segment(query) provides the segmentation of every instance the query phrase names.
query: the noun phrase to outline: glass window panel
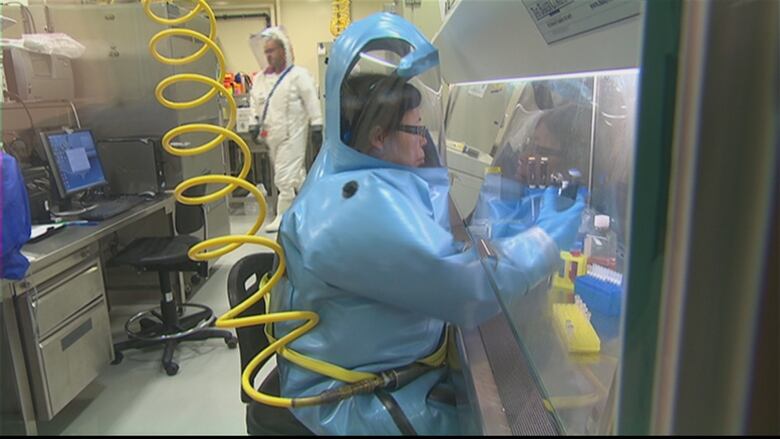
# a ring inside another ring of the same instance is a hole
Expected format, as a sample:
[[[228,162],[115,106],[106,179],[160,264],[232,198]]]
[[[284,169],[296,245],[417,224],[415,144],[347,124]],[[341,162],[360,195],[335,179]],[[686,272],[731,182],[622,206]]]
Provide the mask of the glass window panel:
[[[588,188],[588,201],[574,245],[561,253],[556,273],[529,289],[501,281],[494,271],[501,254],[483,252],[483,266],[493,278],[492,285],[518,341],[528,358],[545,398],[545,402],[566,434],[594,434],[603,422],[608,394],[615,381],[621,346],[622,279],[627,245],[628,187],[633,166],[634,128],[636,119],[637,69],[560,78],[518,79],[500,83],[455,85],[450,91],[446,122],[447,162],[452,178],[452,197],[467,226],[473,245],[489,249],[493,240],[527,231],[535,225],[541,205],[541,192],[551,184],[575,194],[577,186]],[[559,199],[558,210],[573,204],[573,200]]]

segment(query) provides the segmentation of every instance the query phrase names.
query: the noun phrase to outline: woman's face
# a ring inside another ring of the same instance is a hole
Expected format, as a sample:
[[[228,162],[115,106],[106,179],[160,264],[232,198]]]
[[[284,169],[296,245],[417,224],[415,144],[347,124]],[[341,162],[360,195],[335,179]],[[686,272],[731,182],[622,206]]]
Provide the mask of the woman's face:
[[[386,134],[382,143],[382,159],[398,164],[413,167],[419,167],[424,163],[425,155],[423,147],[427,141],[419,107],[406,112],[401,120],[401,125],[400,129],[390,131]],[[418,133],[408,132],[418,130]]]

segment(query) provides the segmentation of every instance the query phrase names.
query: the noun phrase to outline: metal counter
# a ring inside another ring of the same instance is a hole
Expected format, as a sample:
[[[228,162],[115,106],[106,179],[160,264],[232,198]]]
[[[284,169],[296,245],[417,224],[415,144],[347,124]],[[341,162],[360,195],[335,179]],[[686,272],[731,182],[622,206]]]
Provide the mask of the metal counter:
[[[517,343],[504,314],[500,314],[474,330],[458,329],[456,341],[465,388],[459,396],[465,396],[466,401],[458,401],[459,409],[463,414],[462,418],[463,434],[490,435],[559,435],[560,430],[556,425],[555,418],[546,410],[540,388],[529,367],[527,358]]]
[[[109,235],[122,228],[162,209],[169,215],[173,210],[175,201],[172,195],[167,195],[162,198],[151,200],[141,204],[124,213],[107,220],[101,221],[99,225],[72,227],[66,226],[64,230],[56,231],[53,236],[46,237],[35,243],[29,243],[22,248],[22,252],[30,262],[30,267],[26,275],[29,276],[47,267],[64,256],[78,249]]]
[[[138,205],[124,213],[93,226],[68,226],[41,240],[24,246],[21,251],[31,262],[25,279],[15,282],[2,280],[0,358],[0,384],[3,397],[0,409],[0,434],[37,434],[37,422],[50,419],[105,368],[112,358],[113,352],[102,268],[105,264],[100,250],[100,240],[161,211],[170,219],[174,204],[173,196],[167,195]],[[84,367],[64,367],[79,364]]]

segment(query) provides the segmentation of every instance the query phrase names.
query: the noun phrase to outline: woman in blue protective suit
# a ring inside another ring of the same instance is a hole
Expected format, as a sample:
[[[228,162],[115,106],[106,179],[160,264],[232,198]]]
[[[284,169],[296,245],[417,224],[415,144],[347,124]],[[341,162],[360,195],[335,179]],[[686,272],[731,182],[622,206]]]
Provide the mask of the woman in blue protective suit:
[[[333,44],[326,79],[326,141],[298,197],[283,219],[278,238],[287,258],[287,273],[272,290],[271,312],[309,310],[319,314],[318,325],[291,343],[277,358],[283,396],[296,397],[318,395],[364,378],[381,374],[389,385],[325,404],[291,409],[296,417],[316,434],[459,434],[459,427],[454,406],[436,401],[434,389],[445,380],[444,343],[447,323],[472,328],[500,311],[490,283],[522,293],[549,276],[558,260],[558,250],[574,239],[584,202],[581,198],[570,208],[560,213],[553,208],[554,192],[547,192],[536,224],[521,233],[489,242],[496,255],[488,273],[471,243],[454,240],[451,225],[448,175],[442,159],[441,94],[437,50],[410,24],[394,14],[380,13],[352,24]],[[292,331],[300,322],[276,323],[271,331],[276,339]]]

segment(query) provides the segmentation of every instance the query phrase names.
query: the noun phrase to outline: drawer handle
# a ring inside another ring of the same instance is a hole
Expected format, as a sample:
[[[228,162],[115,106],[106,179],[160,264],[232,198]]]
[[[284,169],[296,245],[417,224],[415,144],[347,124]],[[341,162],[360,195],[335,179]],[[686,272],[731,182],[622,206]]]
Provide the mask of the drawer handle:
[[[31,290],[28,292],[27,297],[24,298],[28,308],[29,315],[31,315],[33,319],[34,324],[32,325],[34,337],[35,340],[39,340],[40,335],[38,325],[38,310],[37,306],[38,298],[38,292],[37,288],[33,285]]]
[[[74,344],[85,335],[93,328],[92,319],[90,318],[72,331],[61,340],[61,345],[62,351],[64,351]]]
[[[89,268],[85,270],[74,273],[56,282],[55,284],[46,286],[44,293],[54,289],[55,289],[72,280],[82,275],[89,274],[93,273],[98,270],[99,267],[96,265],[94,265]]]

